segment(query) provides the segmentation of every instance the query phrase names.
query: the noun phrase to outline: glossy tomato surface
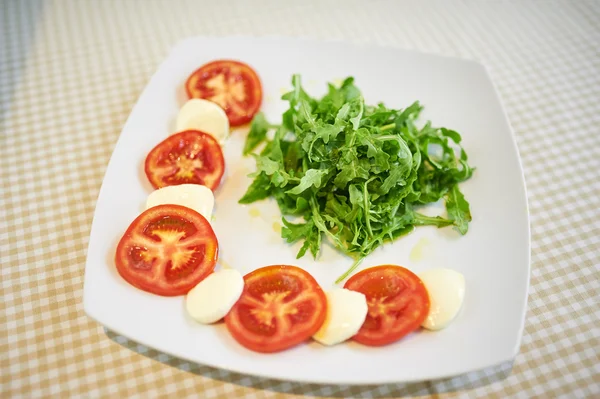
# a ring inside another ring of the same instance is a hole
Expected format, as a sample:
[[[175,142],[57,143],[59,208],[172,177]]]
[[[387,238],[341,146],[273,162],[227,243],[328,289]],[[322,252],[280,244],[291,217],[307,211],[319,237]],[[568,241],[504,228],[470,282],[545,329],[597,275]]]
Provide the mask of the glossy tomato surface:
[[[218,241],[208,221],[194,210],[178,205],[160,205],[147,209],[133,221],[122,237],[117,247],[115,261],[118,273],[130,284],[145,291],[162,296],[176,296],[185,294],[213,271],[218,257]]]
[[[262,101],[262,86],[258,74],[247,64],[233,60],[217,60],[202,66],[190,75],[186,83],[186,90],[189,98],[203,98],[214,102],[223,108],[229,120],[230,126],[240,126],[250,121],[260,108]]]
[[[407,269],[400,266],[390,265],[382,265],[363,270],[350,278],[345,284],[344,288],[363,293],[366,297],[368,305],[368,313],[366,319],[358,333],[352,338],[363,345],[375,346],[385,345],[396,341],[419,328],[429,312],[430,303],[427,291],[422,281],[413,273]]]
[[[148,154],[145,161],[145,174],[154,188],[184,184],[199,184],[204,185],[214,191],[219,185],[225,169],[224,157],[219,143],[209,134],[194,130],[187,130],[170,136],[154,147]]]
[[[240,298],[225,318],[227,328],[235,339],[243,346],[254,351],[267,353],[280,351],[294,346],[308,340],[320,327],[325,319],[327,307],[325,294],[316,281],[309,273],[296,266],[277,265],[260,268],[244,276],[245,288]]]

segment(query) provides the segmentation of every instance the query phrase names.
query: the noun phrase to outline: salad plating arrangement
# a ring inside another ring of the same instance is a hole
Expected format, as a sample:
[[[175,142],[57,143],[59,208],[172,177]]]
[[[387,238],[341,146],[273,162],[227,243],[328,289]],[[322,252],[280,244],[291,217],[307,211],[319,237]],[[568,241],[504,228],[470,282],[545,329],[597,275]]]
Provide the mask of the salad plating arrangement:
[[[338,86],[329,83],[327,94],[319,99],[311,97],[302,87],[300,74],[292,76],[292,89],[281,97],[290,104],[279,124],[271,124],[260,111],[263,95],[259,75],[243,61],[215,60],[196,69],[185,82],[188,99],[177,115],[175,132],[153,148],[145,159],[145,175],[155,190],[147,197],[146,210],[133,220],[121,238],[116,249],[115,262],[119,275],[134,287],[159,296],[185,296],[186,311],[197,323],[210,324],[224,320],[227,330],[238,343],[251,350],[266,353],[282,351],[313,339],[324,345],[335,345],[351,339],[365,346],[388,345],[423,327],[435,331],[446,327],[460,311],[465,293],[465,277],[452,269],[438,268],[416,274],[400,265],[377,265],[351,275],[371,252],[421,226],[451,227],[466,235],[471,217],[469,206],[458,185],[473,175],[458,132],[427,123],[421,128],[415,123],[423,107],[417,101],[404,109],[390,109],[383,104],[367,105],[351,76]],[[350,277],[343,285],[324,291],[308,271],[293,265],[266,265],[243,276],[234,267],[215,270],[220,246],[210,223],[215,200],[213,193],[220,188],[226,166],[221,146],[225,144],[232,128],[252,122],[241,156],[253,156],[257,162],[252,183],[238,203],[243,204],[274,198],[282,215],[281,243],[303,242],[297,255],[299,259],[308,251],[317,258],[324,239],[352,259],[348,270],[336,280],[336,285]],[[419,214],[418,207],[444,200],[447,217]],[[292,224],[290,217],[303,219]]]

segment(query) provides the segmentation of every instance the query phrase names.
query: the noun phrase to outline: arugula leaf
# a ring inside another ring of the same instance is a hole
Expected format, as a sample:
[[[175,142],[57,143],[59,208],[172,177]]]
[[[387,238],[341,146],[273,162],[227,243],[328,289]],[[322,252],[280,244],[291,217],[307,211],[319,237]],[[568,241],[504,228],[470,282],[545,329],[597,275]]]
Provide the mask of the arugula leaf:
[[[359,103],[359,108],[356,116],[349,118],[354,130],[356,130],[359,128],[360,122],[362,118],[364,110],[364,101],[361,100]]]
[[[384,193],[388,193],[391,188],[399,184],[404,185],[407,183],[404,179],[405,171],[402,167],[397,167],[392,169],[390,173],[386,178],[383,183],[380,187],[380,192]]]
[[[402,111],[394,121],[395,125],[398,127],[404,124],[411,119],[416,119],[422,110],[423,108],[418,101],[416,101],[408,107]]]
[[[251,184],[242,198],[238,202],[241,204],[247,204],[251,203],[267,198],[272,193],[269,186],[270,182],[268,176],[264,173],[260,173]]]
[[[260,173],[264,173],[267,175],[272,175],[276,172],[278,172],[280,168],[280,164],[266,156],[259,156],[255,155],[257,170],[254,174],[251,174],[251,178]]]
[[[346,120],[349,115],[350,109],[350,105],[349,103],[345,103],[338,111],[335,119],[336,125],[342,125],[342,123]]]
[[[410,233],[416,227],[429,225],[441,228],[452,225],[462,234],[466,234],[471,217],[469,205],[457,185],[473,176],[474,168],[469,165],[467,153],[461,145],[462,137],[458,132],[444,127],[436,127],[429,121],[420,127],[416,123],[424,107],[417,101],[403,109],[388,108],[385,104],[367,105],[352,77],[347,77],[339,87],[329,83],[327,93],[319,99],[310,97],[302,87],[300,75],[292,75],[292,90],[281,96],[290,106],[282,115],[282,125],[270,125],[262,113],[255,116],[242,153],[256,157],[256,172],[250,175],[254,180],[239,202],[249,203],[271,197],[275,199],[282,214],[300,216],[305,222],[294,224],[283,218],[282,238],[290,243],[304,241],[297,255],[302,258],[308,250],[317,258],[324,235],[338,250],[354,258],[352,266],[338,281],[346,277],[372,252],[382,245]],[[415,210],[419,206],[438,201],[444,197],[448,217],[423,215]],[[263,141],[265,145],[259,156],[251,152]],[[268,129],[276,129],[273,140],[267,139]]]
[[[453,222],[459,232],[463,235],[467,233],[468,229],[468,223],[472,220],[469,203],[465,200],[464,196],[455,184],[446,196],[445,206],[449,217]]]
[[[446,137],[447,137],[451,138],[454,142],[458,144],[461,142],[461,138],[460,134],[452,130],[447,129],[445,128],[441,128],[441,133]]]
[[[259,113],[254,116],[244,147],[243,152],[244,155],[247,155],[253,150],[262,142],[266,139],[267,133],[271,126],[265,118],[264,113]]]
[[[303,245],[297,254],[297,258],[301,258],[309,248],[314,258],[316,257],[319,251],[321,242],[321,234],[318,229],[317,230],[314,223],[311,219],[307,223],[301,224],[293,224],[289,222],[283,217],[281,222],[285,225],[282,228],[282,237],[289,243],[293,243],[301,239],[305,239]]]
[[[286,215],[303,215],[306,210],[310,208],[307,200],[303,197],[299,197],[293,198],[284,192],[280,190],[273,190],[272,196],[275,198],[282,213]]]
[[[382,171],[389,170],[390,166],[388,162],[390,155],[386,153],[383,149],[382,142],[373,137],[369,130],[365,128],[359,128],[356,133],[359,143],[367,148],[367,152],[366,154],[368,158],[373,158],[374,165],[378,171]]]
[[[360,178],[364,179],[368,178],[369,174],[368,170],[361,165],[358,158],[355,147],[346,152],[338,159],[337,168],[340,171],[334,180],[334,184],[337,188],[344,189],[349,182],[355,179]]]
[[[291,194],[300,194],[307,189],[312,186],[316,188],[320,188],[322,184],[321,181],[323,176],[325,176],[328,172],[328,170],[309,169],[301,179],[299,184],[293,188],[285,192]]]

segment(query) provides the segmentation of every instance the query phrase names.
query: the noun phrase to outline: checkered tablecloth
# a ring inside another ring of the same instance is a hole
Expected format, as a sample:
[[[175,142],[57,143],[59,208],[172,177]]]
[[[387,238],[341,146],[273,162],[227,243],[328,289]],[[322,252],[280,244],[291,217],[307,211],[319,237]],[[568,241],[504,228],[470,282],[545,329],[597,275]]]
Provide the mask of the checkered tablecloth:
[[[428,397],[600,397],[600,2],[596,1],[238,1],[1,1],[0,16],[0,261],[0,397],[205,397],[380,397],[421,396]],[[176,359],[104,330],[84,314],[82,302],[84,265],[94,207],[107,163],[122,127],[144,86],[174,43],[191,35],[304,36],[384,45],[475,59],[488,66],[515,131],[525,171],[532,226],[532,273],[526,324],[520,352],[514,362],[442,381],[361,387],[310,385],[275,381],[226,372]]]

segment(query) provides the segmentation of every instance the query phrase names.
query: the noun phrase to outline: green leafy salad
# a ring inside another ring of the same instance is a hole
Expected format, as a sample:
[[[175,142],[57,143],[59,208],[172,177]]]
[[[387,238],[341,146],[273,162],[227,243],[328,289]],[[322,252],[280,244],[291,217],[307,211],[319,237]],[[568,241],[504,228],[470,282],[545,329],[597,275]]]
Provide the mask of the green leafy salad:
[[[238,203],[247,204],[271,197],[275,199],[283,216],[282,238],[291,243],[301,240],[303,244],[296,257],[303,257],[308,249],[316,259],[325,236],[336,248],[355,259],[353,265],[336,282],[341,281],[351,274],[365,257],[385,242],[393,240],[412,231],[417,226],[452,226],[462,234],[466,234],[471,217],[469,204],[459,189],[459,183],[469,179],[474,171],[467,161],[467,155],[461,146],[461,135],[453,130],[435,127],[429,122],[418,128],[415,122],[423,108],[418,101],[403,109],[389,109],[382,103],[368,106],[350,76],[338,87],[328,83],[328,93],[319,99],[313,98],[303,89],[299,74],[292,77],[293,89],[281,97],[289,103],[289,108],[282,116],[282,125],[272,125],[261,112],[254,117],[243,152],[256,158],[257,171],[250,175],[254,180]],[[418,212],[419,206],[436,202],[443,198],[448,216],[429,217]],[[292,223],[284,217],[302,217],[302,223]],[[254,152],[263,141],[265,145],[259,154]]]

